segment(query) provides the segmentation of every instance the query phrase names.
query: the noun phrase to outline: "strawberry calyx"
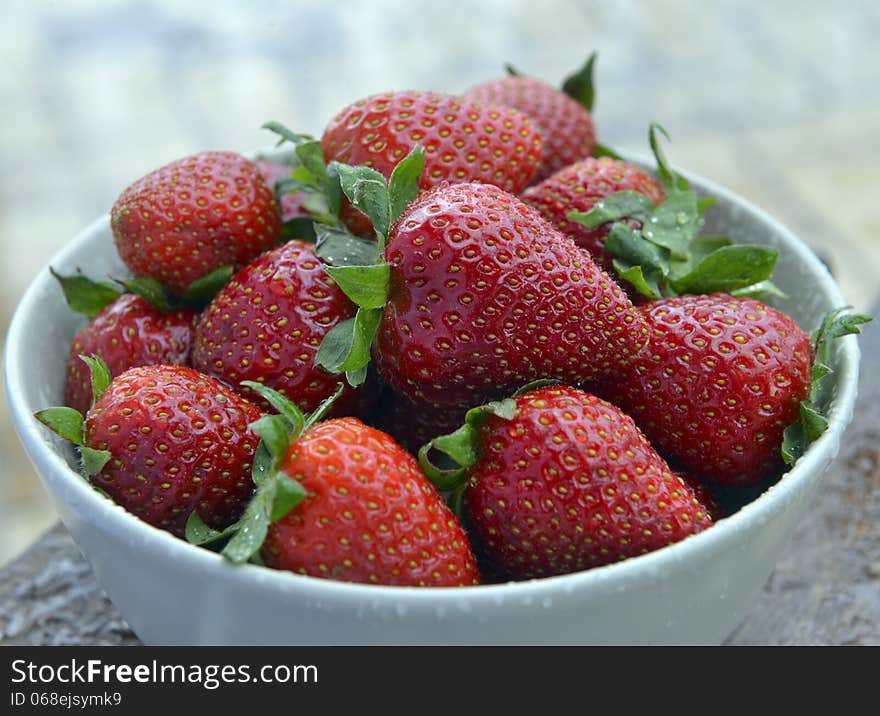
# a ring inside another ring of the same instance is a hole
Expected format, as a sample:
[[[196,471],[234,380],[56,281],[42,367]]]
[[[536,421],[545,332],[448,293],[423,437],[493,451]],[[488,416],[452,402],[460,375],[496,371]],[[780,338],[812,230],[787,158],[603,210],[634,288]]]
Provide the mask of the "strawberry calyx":
[[[390,230],[408,205],[416,197],[425,159],[423,148],[416,146],[396,166],[388,180],[376,170],[363,166],[354,166],[333,162],[327,167],[337,176],[342,191],[354,207],[362,212],[371,220],[378,240],[374,243],[352,236],[340,228],[319,228],[316,253],[325,263],[325,270],[336,282],[341,290],[358,306],[355,316],[336,325],[325,337],[316,355],[316,363],[332,373],[345,373],[349,383],[356,387],[365,381],[371,356],[371,347],[377,331],[384,306],[388,299],[390,282],[390,266],[384,262],[384,250]]]
[[[48,408],[37,412],[33,415],[37,420],[61,437],[77,446],[81,456],[81,474],[90,480],[102,470],[111,457],[111,452],[104,450],[97,450],[85,444],[85,416],[74,408],[63,406]],[[111,383],[111,373],[105,362],[97,355],[91,356],[79,355],[80,359],[86,363],[90,371],[92,391],[92,407],[96,404]]]
[[[230,264],[211,271],[191,283],[182,296],[177,297],[169,293],[157,279],[149,277],[139,277],[111,278],[111,281],[96,281],[79,272],[63,276],[50,267],[50,273],[58,281],[68,306],[74,311],[92,318],[127,292],[142,298],[160,313],[168,313],[179,308],[203,308],[229,280],[235,272]]]
[[[592,112],[595,102],[594,68],[599,54],[594,51],[589,56],[581,68],[566,78],[562,84],[562,91],[584,106],[588,111]]]
[[[507,420],[514,419],[516,412],[516,402],[512,397],[497,401],[493,401],[471,409],[466,413],[463,425],[454,432],[434,438],[419,449],[417,457],[424,473],[436,488],[447,496],[448,502],[456,513],[460,515],[460,497],[466,485],[466,477],[468,470],[479,458],[478,445],[479,430],[488,418],[494,415]],[[430,455],[432,450],[436,450],[440,454],[443,465],[435,464]]]
[[[272,415],[265,415],[249,425],[250,429],[261,438],[256,451],[252,468],[252,477],[256,489],[241,518],[223,531],[212,530],[194,510],[186,522],[185,537],[191,544],[204,545],[229,538],[221,553],[232,562],[259,561],[258,552],[265,539],[269,524],[285,516],[306,497],[306,492],[300,483],[279,469],[290,445],[311,427],[323,418],[343,390],[342,384],[310,414],[306,415],[291,401],[279,392],[253,381],[242,382],[270,403],[279,413]]]
[[[605,244],[618,277],[628,283],[640,294],[652,300],[684,294],[707,294],[717,292],[758,298],[783,295],[769,280],[778,259],[778,250],[763,246],[733,243],[727,236],[698,236],[704,224],[703,214],[715,201],[711,198],[701,198],[691,189],[687,180],[673,171],[660,145],[659,135],[668,136],[660,125],[652,123],[649,130],[649,142],[657,163],[656,175],[666,193],[666,199],[657,207],[646,196],[634,191],[616,192],[599,201],[588,212],[569,212],[567,218],[593,229],[608,223],[612,225]],[[626,220],[636,221],[640,228],[634,228]]]
[[[817,329],[812,332],[810,337],[814,347],[814,358],[811,370],[809,395],[799,404],[799,419],[785,429],[781,449],[783,460],[788,465],[794,464],[810,445],[824,433],[828,425],[827,414],[830,406],[831,396],[826,377],[834,371],[830,366],[833,361],[833,347],[835,339],[848,335],[861,333],[859,326],[872,320],[868,315],[856,313],[843,313],[852,307],[848,306],[829,311]]]

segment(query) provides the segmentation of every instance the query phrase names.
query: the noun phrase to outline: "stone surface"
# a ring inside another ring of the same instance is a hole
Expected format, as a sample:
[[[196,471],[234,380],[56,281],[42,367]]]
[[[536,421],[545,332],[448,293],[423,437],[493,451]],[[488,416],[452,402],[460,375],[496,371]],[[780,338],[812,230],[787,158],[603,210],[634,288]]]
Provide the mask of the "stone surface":
[[[860,343],[864,355],[857,408],[839,455],[823,483],[823,489],[812,510],[795,533],[753,610],[726,643],[733,645],[880,645],[880,322],[868,324]],[[0,571],[0,644],[68,644],[128,645],[140,643],[96,583],[88,565],[63,527],[59,524],[17,560]]]

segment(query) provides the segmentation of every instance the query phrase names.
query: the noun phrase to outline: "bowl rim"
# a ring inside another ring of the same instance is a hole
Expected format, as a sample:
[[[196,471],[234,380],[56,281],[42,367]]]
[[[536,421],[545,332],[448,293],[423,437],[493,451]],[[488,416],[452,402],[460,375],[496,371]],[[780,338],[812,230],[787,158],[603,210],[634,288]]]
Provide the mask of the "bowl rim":
[[[526,580],[450,588],[376,585],[335,581],[250,564],[234,565],[217,553],[190,543],[144,522],[99,492],[72,468],[51,442],[49,431],[34,419],[22,396],[29,363],[19,348],[52,278],[45,266],[27,288],[13,313],[4,348],[4,374],[9,405],[15,427],[41,478],[62,483],[68,497],[75,495],[83,509],[89,512],[90,521],[119,539],[138,537],[139,548],[173,555],[177,568],[215,574],[218,578],[270,585],[274,589],[355,605],[384,599],[407,600],[415,605],[466,599],[474,604],[485,603],[498,604],[499,596],[521,600],[540,599],[563,588],[566,592],[601,591],[663,572],[663,566],[707,556],[711,551],[733,543],[740,532],[753,523],[764,523],[783,508],[788,497],[836,455],[840,437],[851,419],[857,391],[859,352],[856,336],[847,336],[838,342],[836,354],[837,393],[828,414],[829,428],[779,481],[730,516],[719,520],[709,529],[652,552],[599,567],[563,575]],[[767,212],[730,190],[693,173],[675,169],[699,191],[708,193],[744,210],[781,237],[819,280],[819,289],[837,306],[847,305],[830,273],[809,247]],[[110,226],[107,213],[81,230],[71,241],[53,256],[47,265],[66,265],[86,238]],[[632,160],[645,165],[645,159],[634,154]]]

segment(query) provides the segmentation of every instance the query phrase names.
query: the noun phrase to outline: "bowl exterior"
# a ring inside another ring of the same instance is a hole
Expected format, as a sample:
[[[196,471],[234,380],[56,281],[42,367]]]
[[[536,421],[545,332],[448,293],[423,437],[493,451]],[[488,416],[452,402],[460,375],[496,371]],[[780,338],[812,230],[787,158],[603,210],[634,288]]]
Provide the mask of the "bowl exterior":
[[[5,376],[14,422],[30,458],[68,529],[92,566],[100,584],[141,639],[150,644],[708,644],[721,642],[747,614],[798,521],[804,518],[853,412],[859,352],[853,336],[839,341],[835,370],[836,394],[828,431],[783,479],[755,501],[707,531],[652,554],[582,573],[521,583],[452,589],[393,588],[335,583],[251,566],[234,567],[215,554],[192,546],[143,523],[92,489],[75,471],[75,452],[33,420],[33,411],[61,403],[67,345],[82,321],[71,313],[47,271],[34,281],[19,305],[9,331],[5,355]],[[710,182],[690,177],[697,190],[718,197],[707,231],[726,233],[739,240],[776,246],[781,256],[775,279],[789,297],[776,305],[810,329],[827,310],[845,304],[827,271],[805,246],[763,212]],[[51,262],[61,272],[87,266],[89,275],[118,275],[123,269],[115,255],[106,217],[91,225]]]

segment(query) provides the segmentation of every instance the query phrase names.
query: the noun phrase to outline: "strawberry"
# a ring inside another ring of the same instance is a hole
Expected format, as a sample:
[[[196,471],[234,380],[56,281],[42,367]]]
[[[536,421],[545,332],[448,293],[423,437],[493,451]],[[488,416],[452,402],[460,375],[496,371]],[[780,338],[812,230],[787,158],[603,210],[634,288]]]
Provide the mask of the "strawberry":
[[[527,189],[522,196],[523,201],[536,208],[551,224],[574,240],[576,244],[590,253],[596,261],[605,267],[611,267],[611,257],[605,249],[605,241],[611,228],[611,221],[593,227],[570,220],[567,216],[569,212],[588,212],[601,200],[616,192],[627,191],[636,192],[648,198],[655,206],[659,206],[665,197],[665,192],[660,182],[654,176],[632,163],[607,157],[591,157],[565,167],[540,183]],[[641,228],[641,223],[633,219],[627,219],[626,224],[635,230]]]
[[[250,385],[281,412],[253,425],[263,436],[270,462],[266,464],[257,491],[223,554],[237,563],[251,558],[258,551],[265,565],[316,577],[352,582],[414,586],[458,586],[479,584],[480,579],[472,549],[458,520],[422,472],[417,461],[386,434],[349,416],[317,423],[332,401],[332,396],[310,416],[305,418],[295,405],[276,392],[254,383]]]
[[[567,385],[538,387],[518,396],[469,411],[464,426],[457,432],[434,440],[419,452],[424,470],[441,489],[453,491],[477,550],[487,562],[516,580],[564,574],[604,565],[655,550],[705,529],[713,524],[706,508],[698,501],[689,487],[672,473],[628,415],[603,400]],[[432,447],[445,453],[461,467],[440,471],[430,462],[429,452]]]
[[[309,212],[305,205],[308,197],[306,193],[301,191],[291,191],[283,194],[280,199],[281,217],[282,221],[286,222],[299,217],[309,217]],[[290,176],[292,170],[290,166],[277,162],[264,159],[256,161],[257,165],[267,184],[274,193],[277,182]]]
[[[82,413],[89,409],[92,397],[90,375],[87,365],[80,359],[81,355],[98,355],[106,362],[112,376],[117,376],[129,368],[157,364],[186,365],[189,361],[195,321],[198,314],[194,309],[181,308],[166,312],[160,311],[142,297],[132,294],[124,294],[104,309],[75,335],[71,343],[65,380],[65,403]]]
[[[107,282],[94,281],[81,274],[61,275],[50,268],[50,273],[57,279],[70,308],[92,319],[71,340],[65,382],[65,404],[84,414],[90,406],[92,398],[91,375],[88,365],[79,357],[97,355],[106,363],[112,377],[132,367],[157,364],[188,364],[197,310],[185,307],[173,307],[166,303],[163,296],[146,291],[141,294],[121,293],[117,287]],[[121,281],[122,287],[142,288],[137,282]]]
[[[221,530],[239,518],[254,488],[250,473],[259,438],[247,426],[261,416],[260,410],[221,383],[184,366],[155,365],[132,368],[110,381],[109,371],[100,360],[87,359],[93,372],[95,401],[85,417],[70,408],[54,408],[39,412],[37,418],[81,448],[85,475],[123,508],[150,524],[182,537],[189,516],[195,511],[206,524]]]
[[[233,152],[205,152],[178,160],[151,172],[124,189],[111,210],[111,225],[119,256],[136,276],[154,278],[174,294],[183,294],[195,280],[226,266],[239,268],[276,243],[279,237],[281,219],[279,206],[255,163]]]
[[[777,473],[782,464],[780,449],[785,428],[798,418],[799,404],[809,393],[813,349],[809,337],[792,318],[756,300],[717,293],[710,295],[690,295],[660,299],[639,308],[650,327],[650,341],[644,352],[600,388],[601,394],[629,413],[665,458],[683,466],[693,477],[723,484],[748,485],[757,483]]]
[[[467,407],[488,397],[508,392],[535,378],[553,378],[573,383],[596,377],[625,362],[641,350],[648,336],[640,315],[623,292],[586,254],[519,199],[496,187],[483,184],[461,184],[437,188],[410,205],[391,232],[384,256],[390,272],[388,299],[378,327],[375,364],[384,380],[396,391],[419,403]]]
[[[293,240],[265,254],[238,272],[214,298],[203,313],[196,327],[192,365],[199,370],[220,379],[241,390],[243,394],[265,405],[260,397],[243,385],[243,381],[255,381],[269,386],[296,401],[303,410],[312,411],[334,391],[340,379],[314,364],[315,355],[323,338],[335,325],[353,316],[356,308],[324,270],[311,245],[299,240]],[[334,407],[343,414],[360,411],[374,396],[370,385],[356,391],[350,388]]]
[[[572,163],[590,156],[596,144],[595,127],[589,108],[564,92],[541,80],[519,75],[487,81],[470,89],[462,95],[467,99],[488,105],[512,107],[522,112],[533,120],[539,129],[543,141],[542,164],[531,180],[538,183]]]
[[[325,161],[371,167],[388,179],[396,166],[417,144],[425,149],[425,168],[418,187],[424,191],[444,182],[458,183],[476,181],[497,185],[513,193],[519,193],[532,178],[541,160],[541,137],[536,127],[524,114],[509,108],[488,108],[471,101],[444,94],[412,92],[396,92],[373,95],[344,108],[326,127],[321,140]],[[354,233],[364,235],[370,232],[371,224],[365,216],[346,203],[340,215]]]

